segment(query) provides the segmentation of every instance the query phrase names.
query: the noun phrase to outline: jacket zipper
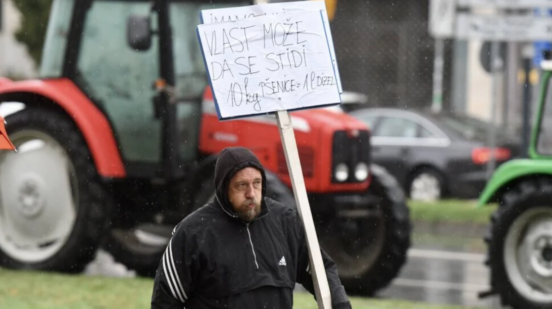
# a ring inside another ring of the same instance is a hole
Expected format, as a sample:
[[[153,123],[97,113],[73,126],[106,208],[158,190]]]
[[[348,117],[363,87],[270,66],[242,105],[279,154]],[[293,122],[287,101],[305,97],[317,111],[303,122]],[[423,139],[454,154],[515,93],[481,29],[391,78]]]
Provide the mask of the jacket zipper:
[[[259,265],[258,265],[255,251],[251,236],[251,234],[249,228],[249,222],[248,224],[247,222],[246,227],[248,233],[249,239],[251,245],[252,251],[254,257],[256,268],[259,269]]]

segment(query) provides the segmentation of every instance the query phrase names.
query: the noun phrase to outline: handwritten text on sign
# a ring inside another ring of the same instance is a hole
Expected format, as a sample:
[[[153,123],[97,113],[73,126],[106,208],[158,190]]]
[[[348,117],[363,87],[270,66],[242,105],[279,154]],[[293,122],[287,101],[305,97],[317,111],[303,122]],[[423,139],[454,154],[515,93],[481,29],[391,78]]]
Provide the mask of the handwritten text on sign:
[[[340,103],[340,97],[322,17],[320,11],[304,11],[274,15],[270,15],[232,22],[198,25],[198,32],[207,68],[213,88],[220,119],[244,117],[284,110],[292,110]]]
[[[206,9],[201,11],[201,19],[204,24],[234,21],[268,15],[275,15],[290,12],[299,12],[311,10],[322,11],[322,16],[326,33],[328,40],[335,73],[340,91],[342,93],[342,87],[340,81],[340,76],[335,53],[328,15],[324,1],[319,0],[315,1],[297,1],[274,3],[263,3],[255,5],[244,6],[228,8]]]

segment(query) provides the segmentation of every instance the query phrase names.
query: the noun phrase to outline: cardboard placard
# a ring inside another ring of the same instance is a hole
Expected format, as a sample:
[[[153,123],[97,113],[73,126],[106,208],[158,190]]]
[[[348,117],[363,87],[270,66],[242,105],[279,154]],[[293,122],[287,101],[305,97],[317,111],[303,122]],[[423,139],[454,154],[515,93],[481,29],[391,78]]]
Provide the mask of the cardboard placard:
[[[275,15],[286,12],[300,12],[308,10],[312,10],[321,11],[328,40],[329,41],[330,51],[340,93],[342,93],[342,88],[338,66],[335,53],[328,15],[326,10],[325,1],[321,0],[315,1],[301,1],[285,2],[236,7],[231,9],[225,8],[202,10],[200,14],[200,18],[203,24],[207,24],[223,22],[234,21],[251,18],[269,15]]]
[[[212,88],[218,115],[221,120],[241,118],[285,110],[289,111],[333,105],[341,103],[338,81],[330,51],[331,41],[328,40],[324,23],[324,12],[317,10],[306,10],[267,15],[233,21],[199,25],[197,30]]]

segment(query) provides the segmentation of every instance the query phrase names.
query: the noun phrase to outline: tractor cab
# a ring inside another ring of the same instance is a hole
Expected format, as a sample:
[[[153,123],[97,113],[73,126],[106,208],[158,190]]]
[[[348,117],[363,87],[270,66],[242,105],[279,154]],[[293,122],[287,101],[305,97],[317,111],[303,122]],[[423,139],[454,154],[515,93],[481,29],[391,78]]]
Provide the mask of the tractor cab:
[[[195,29],[199,22],[199,13],[202,9],[244,5],[252,3],[244,1],[211,1],[207,3],[192,1],[154,1],[56,0],[53,4],[50,25],[48,29],[40,71],[40,78],[57,78],[62,77],[72,80],[106,116],[116,137],[127,176],[154,177],[168,181],[182,176],[189,170],[187,165],[197,161],[198,134],[201,117],[201,96],[208,83],[207,76]]]
[[[543,86],[541,96],[542,104],[538,106],[537,117],[535,123],[535,127],[533,132],[529,151],[531,158],[538,159],[552,159],[552,82],[551,78],[552,72],[552,59],[541,62],[541,66],[544,72]]]

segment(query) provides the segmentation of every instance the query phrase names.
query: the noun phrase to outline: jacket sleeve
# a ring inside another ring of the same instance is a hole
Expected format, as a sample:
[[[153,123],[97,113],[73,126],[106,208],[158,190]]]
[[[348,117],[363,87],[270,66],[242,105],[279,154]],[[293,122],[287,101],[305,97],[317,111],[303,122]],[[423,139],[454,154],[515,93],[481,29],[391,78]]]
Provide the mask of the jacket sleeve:
[[[303,285],[311,294],[315,296],[315,290],[312,276],[312,272],[310,268],[310,261],[308,248],[304,226],[298,215],[296,217],[295,227],[299,230],[295,231],[298,236],[299,246],[299,260],[297,272],[297,282]],[[321,248],[321,253],[326,272],[329,287],[332,301],[332,309],[350,309],[352,308],[345,290],[339,278],[336,265],[332,258]]]
[[[182,309],[186,303],[191,293],[193,272],[191,244],[186,243],[185,229],[179,224],[173,231],[171,239],[168,244],[159,264],[155,277],[151,301],[151,309]]]

